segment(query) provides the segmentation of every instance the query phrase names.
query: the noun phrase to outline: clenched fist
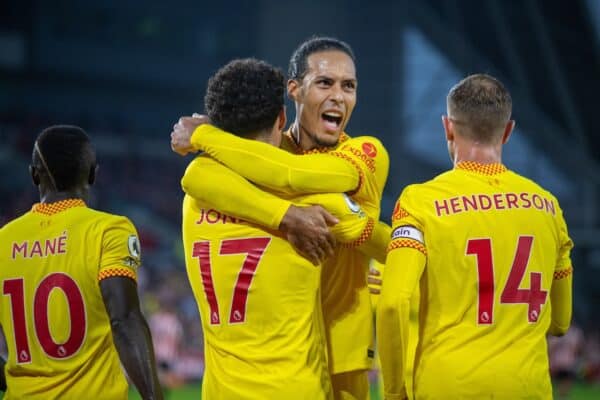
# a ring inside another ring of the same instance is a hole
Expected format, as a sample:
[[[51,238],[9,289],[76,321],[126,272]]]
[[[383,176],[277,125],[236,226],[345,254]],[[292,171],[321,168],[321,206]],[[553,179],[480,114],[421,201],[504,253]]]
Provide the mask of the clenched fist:
[[[203,124],[210,123],[209,119],[207,116],[194,113],[193,116],[182,116],[173,127],[173,131],[171,133],[171,147],[173,151],[183,156],[187,155],[189,153],[193,153],[197,152],[197,149],[193,148],[191,144],[191,136],[197,127]]]

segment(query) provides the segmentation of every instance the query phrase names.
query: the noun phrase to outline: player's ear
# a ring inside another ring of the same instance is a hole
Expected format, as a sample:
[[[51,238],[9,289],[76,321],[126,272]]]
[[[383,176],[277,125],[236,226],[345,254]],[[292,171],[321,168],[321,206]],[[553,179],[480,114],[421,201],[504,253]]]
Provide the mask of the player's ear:
[[[516,126],[516,122],[513,120],[509,120],[506,125],[504,131],[502,139],[502,143],[503,145],[507,143],[509,139],[511,134]]]
[[[284,105],[279,113],[278,118],[278,130],[283,130],[285,127],[287,120],[286,113],[286,109]]]
[[[98,171],[98,166],[97,164],[93,164],[90,168],[90,169],[88,177],[88,184],[93,185],[95,181],[96,177],[97,169]]]
[[[453,141],[454,139],[454,134],[451,120],[446,116],[444,114],[442,117],[443,127],[444,125],[445,134],[447,141]]]
[[[287,83],[287,90],[288,98],[294,101],[296,101],[298,97],[301,87],[300,82],[294,79],[289,79]]]
[[[38,186],[40,183],[40,179],[37,171],[34,167],[34,166],[30,164],[28,168],[29,168],[29,172],[33,182],[35,186]]]

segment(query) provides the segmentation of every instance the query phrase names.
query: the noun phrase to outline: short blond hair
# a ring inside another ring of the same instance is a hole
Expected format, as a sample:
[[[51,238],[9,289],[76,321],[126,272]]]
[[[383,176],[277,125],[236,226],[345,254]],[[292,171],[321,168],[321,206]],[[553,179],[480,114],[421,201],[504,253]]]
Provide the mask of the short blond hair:
[[[488,143],[498,140],[511,116],[512,110],[512,99],[510,94],[501,82],[495,78],[486,74],[474,74],[465,78],[452,87],[447,97],[447,105],[449,117],[459,125],[459,131],[473,139]],[[467,129],[460,129],[462,125]]]

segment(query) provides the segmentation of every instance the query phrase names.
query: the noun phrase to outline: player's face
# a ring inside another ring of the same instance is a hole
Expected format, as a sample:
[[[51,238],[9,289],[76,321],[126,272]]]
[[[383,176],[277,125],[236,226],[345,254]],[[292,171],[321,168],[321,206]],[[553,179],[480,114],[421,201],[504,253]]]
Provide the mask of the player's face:
[[[308,69],[306,74],[301,82],[291,81],[288,86],[290,96],[296,102],[297,122],[299,122],[300,135],[307,135],[314,147],[331,146],[336,145],[349,120],[356,103],[357,81],[354,61],[345,53],[337,50],[313,53],[307,58]]]

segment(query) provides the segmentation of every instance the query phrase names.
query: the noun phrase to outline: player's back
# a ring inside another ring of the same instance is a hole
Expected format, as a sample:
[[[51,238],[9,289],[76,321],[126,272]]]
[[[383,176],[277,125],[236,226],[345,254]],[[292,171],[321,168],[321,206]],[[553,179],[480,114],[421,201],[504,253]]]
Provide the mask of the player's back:
[[[476,165],[466,165],[443,174],[424,184],[406,188],[401,201],[403,210],[423,223],[428,262],[421,283],[420,339],[417,351],[415,377],[417,398],[435,398],[439,396],[452,398],[488,398],[492,392],[498,398],[546,398],[551,395],[545,337],[551,320],[550,292],[556,268],[560,268],[559,249],[569,239],[558,203],[552,195],[533,182],[514,173],[497,164],[486,169]],[[570,265],[564,265],[565,271],[570,271]]]
[[[204,331],[206,368],[202,388],[204,397],[215,399],[328,399],[330,390],[319,301],[320,269],[298,255],[287,241],[280,237],[208,208],[186,195],[183,207],[183,232],[187,271],[194,294],[198,303]]]
[[[52,399],[80,399],[84,398],[109,399],[127,398],[127,385],[112,338],[110,323],[99,287],[99,273],[119,273],[121,263],[127,261],[129,238],[124,235],[119,252],[125,255],[123,259],[101,260],[106,232],[113,227],[125,227],[123,232],[135,232],[127,219],[89,209],[81,200],[67,200],[61,202],[37,205],[28,213],[8,224],[0,230],[0,285],[2,292],[0,299],[0,319],[7,343],[9,353],[6,368],[8,390],[3,398]],[[124,271],[131,266],[123,266]]]

